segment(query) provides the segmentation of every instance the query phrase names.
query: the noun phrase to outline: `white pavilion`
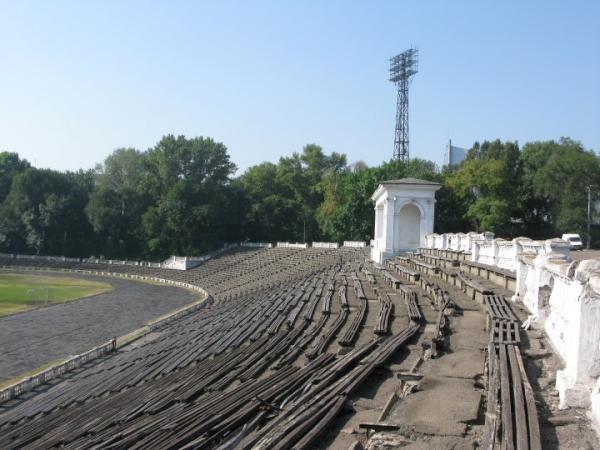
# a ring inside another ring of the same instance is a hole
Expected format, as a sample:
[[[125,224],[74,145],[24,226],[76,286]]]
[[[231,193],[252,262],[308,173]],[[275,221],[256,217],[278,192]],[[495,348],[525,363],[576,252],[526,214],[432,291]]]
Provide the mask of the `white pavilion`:
[[[371,251],[371,259],[379,263],[403,252],[414,251],[420,247],[425,247],[425,235],[433,232],[434,222],[435,192],[442,187],[439,183],[412,178],[401,178],[403,179],[385,181],[381,182],[371,198],[375,204],[375,233],[373,245]]]

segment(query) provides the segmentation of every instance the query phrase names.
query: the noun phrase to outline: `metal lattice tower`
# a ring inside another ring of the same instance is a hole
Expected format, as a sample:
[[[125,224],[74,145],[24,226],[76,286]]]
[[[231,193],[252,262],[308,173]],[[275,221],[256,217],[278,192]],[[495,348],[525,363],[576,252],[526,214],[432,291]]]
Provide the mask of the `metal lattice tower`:
[[[412,48],[390,59],[390,76],[389,81],[395,82],[398,88],[397,99],[396,125],[395,129],[394,150],[394,159],[399,159],[408,163],[409,157],[409,103],[408,98],[409,84],[411,77],[417,73],[418,59],[418,49]]]

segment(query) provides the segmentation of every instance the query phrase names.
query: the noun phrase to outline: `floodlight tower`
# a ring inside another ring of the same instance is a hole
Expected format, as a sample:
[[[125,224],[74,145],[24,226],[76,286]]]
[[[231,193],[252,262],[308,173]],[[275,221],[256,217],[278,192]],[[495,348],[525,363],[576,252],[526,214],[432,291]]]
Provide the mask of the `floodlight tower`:
[[[394,146],[394,159],[399,159],[408,163],[409,157],[409,113],[408,90],[411,77],[417,73],[418,61],[418,49],[412,48],[390,59],[390,76],[389,81],[396,83],[398,89],[397,98],[397,105],[395,135]]]

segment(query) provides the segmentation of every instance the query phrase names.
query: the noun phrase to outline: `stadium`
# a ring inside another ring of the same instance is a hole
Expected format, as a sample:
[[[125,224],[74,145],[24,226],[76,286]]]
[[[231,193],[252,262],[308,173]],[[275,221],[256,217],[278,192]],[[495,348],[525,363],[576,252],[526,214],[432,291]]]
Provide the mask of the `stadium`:
[[[506,300],[515,290],[516,272],[468,260],[469,252],[456,248],[434,249],[436,235],[426,238],[432,247],[395,257],[381,265],[371,260],[364,242],[297,244],[284,243],[230,245],[191,269],[174,269],[137,262],[87,260],[2,254],[2,271],[93,277],[108,283],[151,281],[171,297],[173,291],[194,291],[199,299],[122,337],[107,338],[112,329],[108,319],[104,335],[107,342],[43,370],[0,390],[0,448],[221,448],[381,448],[413,445],[419,448],[443,448],[465,444],[494,449],[494,443],[510,439],[516,448],[538,448],[558,442],[578,442],[570,429],[549,418],[556,399],[544,383],[557,361],[548,342],[536,329],[522,330],[521,325],[527,318],[526,310]],[[21,356],[36,349],[36,323],[19,330]],[[52,340],[50,348],[63,348],[78,335],[76,330]],[[64,304],[36,309],[41,328],[45,313]],[[139,292],[132,297],[139,302],[147,301],[147,293]],[[471,236],[478,245],[485,245],[485,236]],[[108,302],[110,315],[122,314]],[[7,318],[27,318],[27,311]]]
[[[0,8],[0,320],[0,450],[600,450],[600,64],[599,5],[577,0],[542,6],[531,2],[285,2],[135,1],[122,2],[4,2]]]

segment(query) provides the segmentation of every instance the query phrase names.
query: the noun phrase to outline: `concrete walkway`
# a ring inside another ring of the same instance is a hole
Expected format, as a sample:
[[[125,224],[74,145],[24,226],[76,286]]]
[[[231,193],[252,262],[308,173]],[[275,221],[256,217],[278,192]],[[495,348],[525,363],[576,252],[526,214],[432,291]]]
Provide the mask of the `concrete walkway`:
[[[116,336],[125,334],[143,325],[153,319],[192,302],[197,298],[196,294],[183,289],[115,278],[86,276],[71,273],[35,272],[47,276],[57,276],[107,282],[115,288],[112,292],[0,318],[0,381],[11,378],[50,362],[83,352]]]
[[[488,341],[483,313],[475,303],[459,295],[452,295],[453,299],[463,311],[462,315],[449,318],[449,333],[447,337],[446,351],[440,358],[428,360],[418,369],[424,375],[418,385],[418,390],[407,396],[394,410],[389,422],[402,424],[406,434],[415,436],[414,448],[434,448],[453,448],[458,440],[467,447],[471,444],[468,441],[477,437],[469,432],[469,425],[478,422],[482,397],[481,380],[483,373],[485,358],[484,350]]]

